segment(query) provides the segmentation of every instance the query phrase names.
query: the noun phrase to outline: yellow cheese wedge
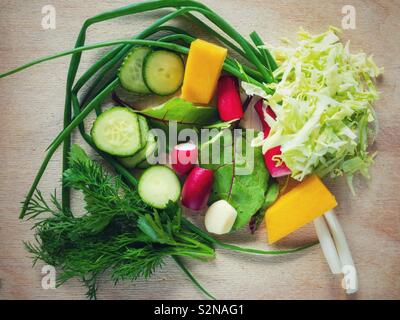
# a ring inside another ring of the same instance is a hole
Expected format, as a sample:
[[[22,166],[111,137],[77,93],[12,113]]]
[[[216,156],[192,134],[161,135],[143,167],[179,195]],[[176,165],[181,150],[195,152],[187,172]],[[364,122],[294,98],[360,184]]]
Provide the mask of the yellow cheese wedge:
[[[224,61],[227,55],[227,49],[200,39],[197,39],[191,43],[190,49],[186,65],[181,97],[184,99],[194,103],[208,104],[211,100],[214,94]]]
[[[277,241],[310,222],[338,205],[335,198],[315,174],[305,179],[304,181],[282,196],[271,206],[266,210],[266,225],[268,233],[268,242],[273,243]]]

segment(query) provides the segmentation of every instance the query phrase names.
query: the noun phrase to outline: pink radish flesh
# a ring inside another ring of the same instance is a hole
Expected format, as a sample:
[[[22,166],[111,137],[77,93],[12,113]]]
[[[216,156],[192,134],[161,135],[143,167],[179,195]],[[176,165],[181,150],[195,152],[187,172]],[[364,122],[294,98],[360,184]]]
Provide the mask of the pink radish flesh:
[[[206,207],[211,192],[213,181],[213,171],[195,166],[189,174],[183,186],[182,193],[182,205],[190,209],[198,211]]]
[[[276,178],[284,176],[291,174],[290,169],[286,166],[284,162],[280,163],[280,165],[278,161],[274,160],[276,156],[281,156],[281,147],[277,146],[269,150],[263,155],[265,164],[272,177]],[[263,128],[264,138],[268,137],[270,132],[270,128],[266,121],[265,121],[263,109],[263,100],[261,100],[256,103],[254,107],[260,119]],[[268,106],[266,110],[267,114],[271,116],[274,119],[276,119],[276,116],[272,109]]]
[[[193,167],[197,162],[198,154],[198,150],[196,145],[192,143],[186,143],[175,146],[171,154],[171,165],[173,169],[176,173],[180,175],[184,175],[188,173]]]
[[[243,109],[240,97],[238,85],[236,78],[231,76],[222,76],[219,80],[218,85],[217,100],[217,105],[219,113],[220,119],[224,121],[228,121],[240,119],[243,117]]]
[[[276,178],[284,176],[291,174],[291,170],[286,166],[284,162],[280,163],[274,159],[275,156],[279,156],[283,153],[281,153],[281,148],[282,147],[278,146],[267,151],[264,155],[264,161],[272,177]]]

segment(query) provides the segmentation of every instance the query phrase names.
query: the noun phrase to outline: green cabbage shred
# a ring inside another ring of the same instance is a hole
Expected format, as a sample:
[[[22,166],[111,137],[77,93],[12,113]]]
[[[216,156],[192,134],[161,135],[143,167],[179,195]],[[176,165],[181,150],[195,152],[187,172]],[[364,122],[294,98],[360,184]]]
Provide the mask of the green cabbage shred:
[[[339,30],[332,27],[327,32],[314,36],[302,29],[298,32],[298,42],[297,47],[287,46],[271,49],[280,67],[273,74],[280,82],[266,85],[275,92],[271,95],[261,94],[248,83],[242,85],[246,92],[263,96],[276,115],[276,121],[265,113],[267,123],[271,126],[271,132],[265,140],[261,135],[253,141],[253,146],[263,146],[263,152],[280,145],[282,152],[282,159],[291,170],[293,178],[300,181],[309,174],[315,173],[322,177],[329,175],[333,177],[345,175],[353,193],[354,189],[352,183],[354,173],[360,173],[369,179],[369,167],[373,162],[374,155],[368,152],[368,147],[375,135],[373,123],[377,120],[371,104],[379,98],[374,81],[384,70],[377,67],[372,58],[364,53],[353,54],[349,52],[349,43],[343,45],[337,35]]]

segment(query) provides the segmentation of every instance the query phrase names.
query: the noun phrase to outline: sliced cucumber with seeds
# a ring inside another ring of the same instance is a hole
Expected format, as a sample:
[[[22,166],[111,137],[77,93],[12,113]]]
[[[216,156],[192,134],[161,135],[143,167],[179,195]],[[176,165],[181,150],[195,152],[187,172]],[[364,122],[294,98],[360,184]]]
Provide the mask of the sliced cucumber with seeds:
[[[143,75],[142,71],[144,59],[152,50],[148,47],[134,47],[128,54],[125,58],[123,62],[119,71],[119,78],[121,82],[122,87],[131,92],[145,94],[150,92],[143,79]]]
[[[181,191],[181,185],[179,180],[175,173],[169,167],[157,165],[158,166],[153,166],[146,170],[140,178],[138,185],[138,192],[143,201],[155,208],[162,209],[166,207],[169,201],[175,202],[179,199]]]
[[[121,107],[114,107],[107,110],[100,115],[95,121],[91,130],[91,134],[93,141],[97,148],[109,154],[121,157],[126,157],[134,155],[139,150],[143,147],[141,137],[138,117],[134,112],[127,108]]]
[[[119,158],[120,163],[126,167],[132,169],[136,167],[139,164],[147,159],[157,150],[158,144],[153,133],[152,132],[148,132],[147,141],[146,146],[130,157]]]
[[[141,136],[141,140],[143,147],[146,145],[147,141],[147,136],[149,131],[149,127],[147,121],[145,117],[141,115],[138,115],[138,118],[140,130]]]
[[[150,53],[145,57],[143,65],[143,76],[146,86],[154,93],[158,95],[169,95],[175,93],[182,85],[184,74],[184,64],[182,58],[178,55],[172,52],[164,50],[157,51],[154,51]]]

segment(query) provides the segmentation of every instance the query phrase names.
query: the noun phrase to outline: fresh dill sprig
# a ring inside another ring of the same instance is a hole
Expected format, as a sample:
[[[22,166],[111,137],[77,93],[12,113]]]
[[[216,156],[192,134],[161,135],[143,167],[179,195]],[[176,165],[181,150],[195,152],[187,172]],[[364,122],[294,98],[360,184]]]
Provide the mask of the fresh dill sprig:
[[[89,159],[85,152],[79,146],[72,146],[69,160],[70,168],[63,173],[63,183],[83,193],[85,204],[85,215],[75,216],[68,210],[64,210],[54,193],[51,197],[51,204],[48,204],[38,189],[27,208],[27,217],[38,220],[41,214],[47,215],[34,224],[36,243],[25,243],[25,247],[34,257],[34,262],[41,260],[48,264],[52,265],[58,269],[57,285],[60,285],[72,278],[78,277],[87,288],[87,296],[92,299],[96,299],[97,281],[100,276],[107,273],[115,283],[124,280],[134,280],[140,277],[149,278],[157,268],[161,267],[166,257],[188,257],[202,259],[213,257],[215,252],[211,244],[183,225],[181,211],[178,205],[171,203],[163,210],[156,210],[143,202],[136,191],[125,184],[119,176],[112,176],[99,164]]]

